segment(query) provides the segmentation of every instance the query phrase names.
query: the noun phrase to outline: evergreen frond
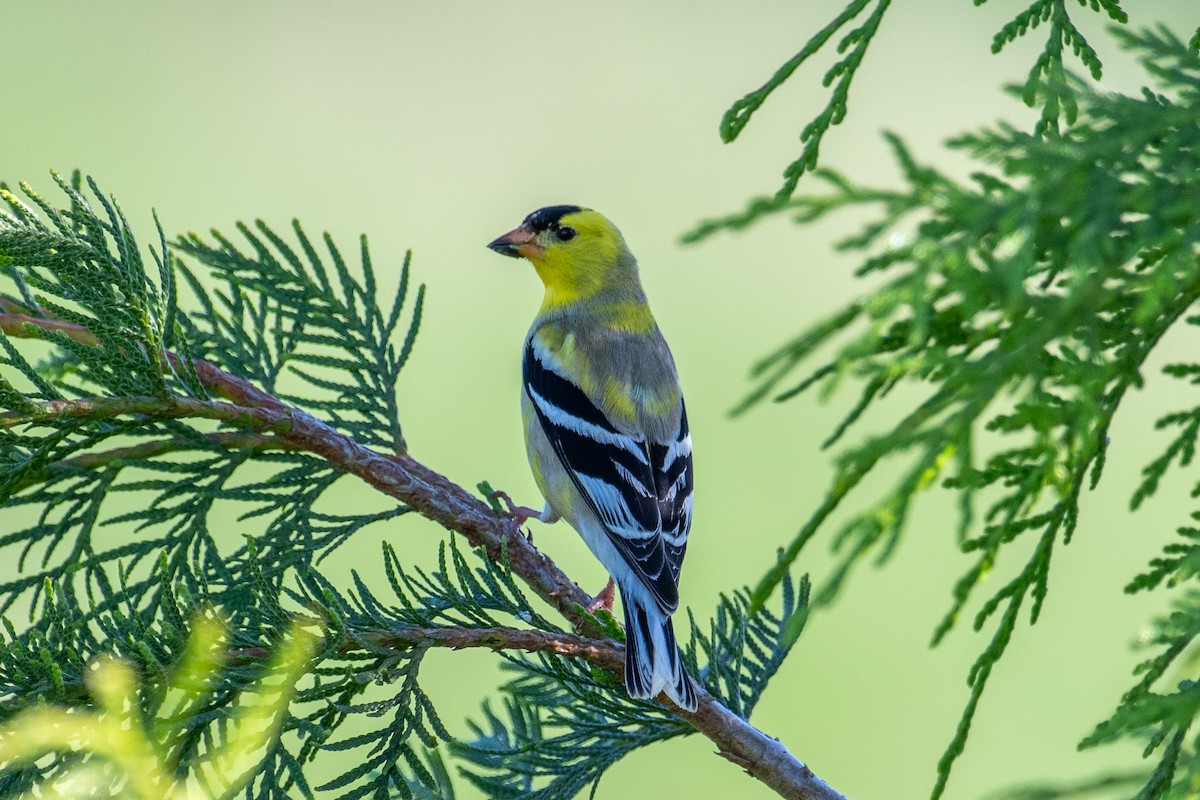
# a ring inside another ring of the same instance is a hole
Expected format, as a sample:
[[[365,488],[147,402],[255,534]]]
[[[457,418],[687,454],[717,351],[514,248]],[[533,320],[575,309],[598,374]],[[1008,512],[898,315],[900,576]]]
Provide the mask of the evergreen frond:
[[[509,666],[519,675],[503,687],[503,708],[498,712],[485,702],[480,722],[471,723],[475,739],[469,743],[455,742],[451,750],[470,766],[462,768],[465,778],[491,798],[549,798],[572,797],[590,786],[593,793],[607,769],[633,750],[693,731],[655,703],[631,700],[623,692],[614,692],[614,678],[579,662],[540,654],[508,656]],[[684,665],[703,687],[737,715],[746,720],[799,635],[807,612],[808,584],[805,578],[797,584],[789,580],[783,582],[779,611],[749,610],[749,589],[722,598],[706,633],[691,619],[691,639],[684,651]]]
[[[467,765],[460,768],[464,777],[487,796],[499,800],[546,800],[572,797],[591,786],[593,793],[605,771],[632,750],[688,733],[690,728],[654,703],[631,700],[621,691],[614,691],[614,679],[577,662],[538,654],[534,656],[510,656],[507,661],[518,676],[502,687],[503,709],[498,713],[485,703],[482,723],[471,723],[474,741],[451,743],[452,750]]]
[[[398,285],[385,307],[379,294],[365,235],[361,240],[357,274],[352,270],[329,235],[322,237],[331,269],[296,220],[291,224],[299,253],[260,219],[253,227],[237,225],[251,252],[244,253],[218,231],[210,233],[216,244],[208,244],[196,233],[178,240],[175,248],[206,266],[213,277],[225,283],[225,290],[210,293],[190,271],[183,272],[205,314],[182,317],[193,353],[273,393],[284,368],[307,383],[311,394],[302,396],[281,392],[278,396],[306,408],[321,409],[333,425],[365,444],[383,446],[402,454],[406,449],[399,420],[395,384],[412,351],[423,309],[424,287],[417,289],[406,327],[400,327],[408,299],[411,253],[405,256]],[[398,346],[392,339],[403,330],[403,340]]]
[[[54,172],[55,181],[71,202],[70,209],[56,209],[24,182],[20,188],[39,211],[25,205],[9,190],[0,190],[9,212],[0,211],[0,250],[8,277],[22,295],[32,297],[37,305],[20,309],[32,319],[56,318],[55,328],[25,327],[25,333],[53,342],[73,364],[73,375],[81,385],[52,388],[32,377],[33,367],[12,347],[7,348],[7,361],[35,384],[34,398],[52,400],[69,393],[79,396],[94,387],[114,396],[163,396],[170,391],[198,394],[197,386],[182,380],[172,381],[170,372],[162,369],[167,350],[174,345],[175,332],[163,326],[170,312],[171,254],[158,255],[160,283],[153,283],[128,224],[115,201],[105,197],[89,178],[89,185],[99,209]],[[13,307],[12,301],[7,301],[5,311]]]
[[[321,679],[319,696],[329,698],[330,704],[321,717],[310,717],[311,725],[329,730],[351,715],[381,718],[369,732],[345,739],[332,739],[321,744],[322,751],[354,753],[353,766],[317,789],[346,797],[401,797],[452,796],[453,789],[444,768],[438,773],[439,760],[423,763],[420,750],[451,739],[419,682],[420,668],[432,642],[433,632],[461,633],[465,631],[523,628],[552,632],[557,630],[531,607],[505,566],[482,557],[476,552],[463,552],[454,540],[439,546],[437,570],[406,569],[395,550],[385,543],[383,557],[391,597],[384,601],[356,575],[352,592],[341,592],[314,571],[305,575],[297,599],[303,606],[324,608],[331,617],[330,629],[343,633],[342,655],[328,659],[316,672]],[[358,697],[371,685],[395,687],[389,698],[359,702]],[[301,694],[300,700],[316,699],[317,693]]]
[[[7,213],[0,217],[0,256],[16,296],[3,299],[3,405],[0,422],[0,503],[27,511],[28,524],[4,531],[0,546],[18,565],[19,575],[0,587],[3,609],[26,597],[32,622],[20,628],[8,622],[0,676],[5,716],[46,701],[85,704],[86,665],[100,654],[130,658],[151,681],[164,680],[183,646],[184,621],[199,603],[221,606],[231,617],[230,649],[238,655],[217,675],[205,700],[179,716],[169,749],[180,762],[197,763],[227,728],[237,695],[258,675],[270,632],[289,616],[280,598],[321,580],[311,568],[367,525],[389,521],[408,511],[404,505],[372,513],[346,513],[321,502],[342,475],[323,459],[298,451],[270,433],[155,415],[179,397],[210,398],[192,359],[210,357],[236,378],[275,388],[285,362],[306,363],[340,394],[331,417],[351,433],[398,452],[403,450],[393,385],[413,346],[420,317],[421,291],[402,330],[408,283],[407,267],[385,313],[380,307],[364,239],[359,273],[353,275],[327,236],[336,282],[329,280],[298,224],[294,227],[308,258],[307,267],[262,223],[255,256],[205,246],[196,238],[179,245],[223,277],[226,291],[208,292],[165,245],[153,254],[158,278],[152,281],[120,209],[88,182],[101,210],[56,176],[71,208],[58,211],[25,185],[33,209],[6,192]],[[259,799],[314,795],[302,772],[367,685],[328,651],[284,726],[286,736],[269,749],[245,795]],[[346,655],[346,663],[401,684],[394,700],[397,717],[385,756],[391,784],[406,786],[429,772],[411,772],[402,781],[393,755],[411,756],[409,734],[428,744],[447,735],[415,681],[421,648],[408,648],[403,657]],[[0,775],[0,795],[11,796],[69,770],[79,759],[69,755]],[[473,579],[496,597],[492,609],[528,608],[510,575],[486,571]],[[56,347],[49,360],[35,366],[23,353],[25,339],[43,339]],[[79,399],[79,413],[38,417],[39,402]],[[239,537],[212,524],[213,514],[241,506]],[[174,281],[182,271],[200,311],[179,309]],[[449,614],[465,596],[444,591],[438,598]],[[339,594],[320,597],[336,616]],[[461,610],[474,614],[486,601],[471,599]],[[416,725],[401,719],[404,709],[416,709]],[[310,610],[325,604],[300,593]],[[467,563],[455,549],[456,570]]]
[[[1080,743],[1080,748],[1089,748],[1123,738],[1133,738],[1144,743],[1144,757],[1158,754],[1158,762],[1143,780],[1137,800],[1162,800],[1189,796],[1200,778],[1200,762],[1197,758],[1194,737],[1189,734],[1200,711],[1200,686],[1190,677],[1170,681],[1175,685],[1164,692],[1156,690],[1156,685],[1166,681],[1168,671],[1190,676],[1195,675],[1195,655],[1186,656],[1200,632],[1200,591],[1192,587],[1175,600],[1172,613],[1157,620],[1144,646],[1159,649],[1159,653],[1139,665],[1140,681],[1123,696],[1115,713]]]
[[[936,798],[963,748],[986,683],[1016,630],[1022,608],[1036,622],[1048,590],[1049,567],[1056,546],[1067,544],[1076,530],[1081,494],[1096,484],[1103,469],[1111,422],[1128,390],[1142,385],[1142,366],[1162,337],[1194,310],[1199,294],[1200,215],[1194,199],[1200,195],[1200,55],[1165,30],[1117,34],[1125,46],[1138,53],[1161,89],[1137,99],[1079,88],[1079,118],[1063,135],[1047,138],[1001,126],[951,142],[985,166],[964,184],[918,162],[897,137],[888,136],[907,184],[902,191],[863,187],[834,172],[822,172],[829,194],[794,198],[786,206],[805,222],[851,206],[882,207],[882,215],[840,246],[866,252],[860,273],[884,280],[882,286],[803,333],[754,367],[757,385],[745,405],[856,381],[863,387],[829,443],[860,427],[866,410],[886,406],[891,388],[908,384],[924,393],[897,424],[840,450],[828,495],[756,588],[750,609],[757,608],[816,533],[852,493],[861,503],[833,536],[840,561],[813,598],[818,605],[834,598],[852,569],[870,553],[883,562],[896,548],[917,495],[941,483],[961,498],[956,540],[976,561],[956,585],[950,610],[933,636],[936,643],[952,628],[1005,552],[1026,564],[986,600],[972,618],[976,631],[991,625],[991,640],[969,672],[970,694],[959,728],[940,764]],[[1192,411],[1163,418],[1180,432],[1164,456],[1149,466],[1135,501],[1151,493],[1168,465],[1191,461],[1196,429]],[[1190,577],[1195,557],[1189,542],[1178,546],[1134,587]],[[892,489],[863,507],[859,484],[884,464],[900,469]],[[796,373],[820,354],[821,364]]]
[[[817,170],[821,143],[831,127],[840,124],[847,114],[850,87],[890,4],[890,0],[849,0],[843,10],[813,37],[762,86],[735,102],[724,114],[719,128],[722,141],[733,142],[767,99],[805,63],[827,48],[831,38],[865,14],[862,24],[846,33],[834,48],[839,58],[823,77],[822,87],[832,87],[824,108],[800,131],[801,155],[784,169],[784,182],[774,195],[754,198],[743,209],[727,216],[703,221],[682,236],[684,243],[699,241],[718,232],[744,229],[765,217],[801,209],[803,214],[815,214],[811,197],[791,202],[801,177]],[[998,53],[1005,47],[1045,23],[1048,36],[1025,81],[1021,94],[1026,105],[1042,109],[1035,131],[1038,136],[1058,133],[1060,117],[1068,127],[1075,124],[1078,114],[1078,94],[1084,86],[1072,78],[1065,65],[1065,52],[1070,51],[1096,81],[1102,77],[1102,61],[1069,14],[1067,0],[1035,0],[999,30],[992,41],[992,53]],[[1079,0],[1079,4],[1124,25],[1129,18],[1118,0]],[[1128,47],[1129,37],[1114,27],[1112,32]],[[974,0],[974,5],[982,5],[988,0]]]
[[[407,264],[386,316],[377,305],[375,283],[364,239],[359,277],[353,275],[327,237],[339,281],[332,285],[298,224],[294,228],[310,259],[307,268],[263,223],[257,228],[270,247],[247,231],[257,256],[245,257],[230,246],[209,249],[195,237],[180,245],[222,276],[228,291],[209,293],[167,247],[153,252],[158,279],[153,281],[120,208],[88,181],[100,209],[56,175],[71,207],[58,211],[26,185],[22,187],[37,211],[5,192],[9,212],[0,217],[0,254],[19,298],[4,298],[4,363],[27,381],[23,389],[6,378],[2,395],[11,422],[0,424],[0,502],[32,512],[33,523],[3,532],[0,549],[12,553],[22,573],[0,586],[0,607],[7,609],[22,596],[35,606],[45,580],[54,581],[63,595],[97,594],[103,608],[130,604],[152,618],[162,577],[177,580],[195,594],[201,585],[223,585],[223,600],[235,604],[245,589],[246,550],[240,538],[213,535],[208,519],[231,504],[243,505],[244,533],[255,533],[265,575],[277,588],[289,572],[326,556],[364,526],[393,519],[408,509],[359,514],[333,514],[320,500],[342,475],[320,458],[298,453],[266,432],[215,429],[205,422],[156,418],[152,413],[63,416],[22,431],[14,425],[36,402],[66,398],[129,400],[131,407],[153,406],[155,398],[208,397],[191,359],[209,357],[240,378],[273,388],[286,361],[319,359],[320,347],[344,347],[354,358],[339,360],[329,374],[348,368],[348,376],[325,385],[355,384],[353,391],[327,403],[334,419],[372,443],[403,449],[395,398],[395,381],[411,350],[420,317],[422,291],[418,291],[405,332],[399,329],[408,289]],[[49,361],[36,368],[22,353],[22,339],[44,339],[58,348]],[[198,301],[198,314],[179,310],[174,280],[181,270]],[[139,499],[133,512],[111,513],[107,500],[132,494]],[[134,544],[121,533],[128,526],[142,533]],[[124,576],[120,590],[113,589],[114,569]],[[389,339],[403,332],[399,347]]]
[[[803,174],[816,167],[822,140],[831,127],[841,123],[846,116],[851,85],[890,4],[890,0],[851,0],[842,12],[810,39],[798,53],[778,70],[763,86],[734,103],[721,120],[720,133],[723,142],[732,142],[773,92],[807,61],[825,48],[829,40],[869,10],[859,27],[851,28],[838,42],[835,49],[841,57],[824,75],[821,85],[833,88],[825,108],[805,126],[800,135],[803,150],[801,156],[785,169],[783,185],[773,198],[756,201],[757,205],[766,206],[787,202]]]
[[[72,677],[72,683],[85,693],[94,710],[84,712],[78,699],[70,709],[36,702],[7,717],[0,735],[0,761],[6,768],[0,778],[0,793],[41,787],[51,780],[58,788],[74,785],[68,796],[98,796],[124,784],[121,794],[143,798],[225,798],[237,794],[256,772],[260,753],[273,747],[296,685],[308,667],[319,637],[293,624],[279,644],[271,664],[251,679],[244,674],[236,696],[224,700],[225,714],[219,725],[201,711],[210,704],[210,693],[230,690],[218,678],[228,660],[227,637],[210,609],[192,616],[190,637],[179,662],[168,665],[149,658],[150,648],[135,648],[131,659],[140,663],[150,682],[139,689],[131,663],[106,653],[93,658]],[[192,749],[184,744],[197,724],[204,724],[207,735],[197,759],[185,760]],[[59,666],[42,656],[45,665]]]
[[[1047,27],[1047,39],[1024,84],[1022,96],[1027,106],[1041,106],[1042,113],[1035,130],[1040,134],[1057,132],[1060,115],[1069,127],[1075,123],[1078,111],[1075,93],[1064,62],[1065,50],[1070,50],[1096,81],[1102,77],[1102,61],[1069,15],[1066,0],[1035,0],[1032,4],[1003,26],[993,39],[991,52],[998,53],[1008,45],[1045,23]],[[1093,10],[1107,15],[1110,20],[1123,24],[1128,23],[1128,16],[1117,0],[1093,0],[1091,6]],[[982,5],[987,0],[975,0],[976,5]]]
[[[707,633],[702,632],[693,617],[686,661],[706,689],[738,716],[749,719],[762,694],[797,640],[807,620],[810,585],[806,576],[797,584],[787,577],[780,584],[780,609],[774,613],[763,604],[752,609],[749,589],[741,589],[728,596],[722,595]],[[702,653],[705,665],[702,669],[698,667]]]

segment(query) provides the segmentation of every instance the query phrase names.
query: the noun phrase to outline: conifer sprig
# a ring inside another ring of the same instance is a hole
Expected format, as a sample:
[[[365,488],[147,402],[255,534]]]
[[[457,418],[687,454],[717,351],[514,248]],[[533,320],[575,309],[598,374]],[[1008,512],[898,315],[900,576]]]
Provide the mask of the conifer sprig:
[[[1032,4],[1003,26],[993,39],[991,51],[997,55],[1007,46],[1043,24],[1047,26],[1047,39],[1028,75],[1021,96],[1028,107],[1041,107],[1041,114],[1034,131],[1041,134],[1058,132],[1060,116],[1067,126],[1074,125],[1078,112],[1075,89],[1070,80],[1065,62],[1065,51],[1070,50],[1089,73],[1093,80],[1101,80],[1103,65],[1097,53],[1070,17],[1066,0],[1035,0]],[[1110,20],[1122,24],[1128,23],[1128,16],[1117,0],[1091,0],[1092,11],[1105,13]],[[988,0],[974,0],[976,5],[982,5]],[[1088,0],[1079,0],[1079,4],[1086,7]]]
[[[297,613],[317,617],[329,635],[244,793],[248,798],[429,796],[447,782],[427,750],[450,738],[420,680],[425,657],[434,648],[487,647],[542,678],[508,687],[506,696],[532,709],[544,692],[571,692],[572,675],[588,677],[592,700],[679,735],[701,730],[730,759],[788,797],[839,798],[777,742],[752,727],[703,690],[697,712],[629,701],[619,686],[624,650],[602,621],[583,610],[590,598],[490,505],[405,454],[393,384],[413,348],[422,294],[408,304],[407,258],[398,290],[383,311],[364,239],[358,266],[351,269],[328,238],[323,258],[296,224],[296,250],[264,224],[241,228],[249,253],[215,233],[216,246],[190,235],[176,249],[205,266],[222,286],[214,290],[160,241],[156,281],[146,276],[132,233],[115,205],[88,182],[101,213],[72,185],[60,180],[71,207],[60,211],[27,189],[37,212],[6,192],[9,213],[0,217],[0,261],[13,287],[0,309],[4,366],[0,413],[0,503],[33,511],[25,527],[0,536],[0,550],[16,553],[20,576],[0,586],[4,608],[28,597],[31,621],[13,625],[0,656],[0,693],[9,698],[4,715],[34,703],[86,704],[84,676],[92,659],[115,651],[150,676],[144,708],[184,649],[184,619],[201,603],[223,608],[230,621],[229,654],[202,703],[192,703],[170,748],[179,770],[203,762],[219,749],[239,692],[257,678],[272,642]],[[352,588],[339,587],[320,572],[319,561],[368,526],[415,511],[462,536],[472,549],[443,548],[435,572],[411,569],[388,547],[383,556],[391,599],[356,575]],[[778,643],[779,619],[745,617],[744,604],[722,611],[722,641],[700,649],[737,655],[713,687],[750,687],[736,697],[747,715],[765,680],[742,672],[776,667],[793,642]],[[539,752],[552,793],[562,797],[591,782],[626,751],[662,737],[612,735],[612,758],[573,768],[579,742],[601,739],[583,706],[563,713],[571,735],[523,743]],[[74,755],[0,773],[0,796],[11,796],[69,772]],[[326,501],[335,484],[358,478],[395,503],[376,512],[347,513]],[[327,752],[353,752],[353,765],[320,787],[310,785],[305,765]],[[370,718],[369,733],[341,737],[340,726],[353,717]],[[230,505],[242,511],[235,530],[213,521]],[[183,274],[193,305],[180,305],[175,275]],[[133,510],[115,511],[112,497],[136,497]],[[547,618],[553,610],[579,632],[564,632]],[[322,420],[300,409],[302,401],[326,409]]]
[[[821,143],[830,129],[846,119],[851,86],[889,7],[891,0],[849,0],[842,11],[815,35],[763,85],[732,104],[723,117],[719,128],[722,141],[733,142],[768,98],[803,65],[827,49],[832,38],[846,28],[850,28],[833,48],[838,58],[822,77],[822,87],[831,89],[824,107],[800,132],[801,155],[784,169],[782,186],[772,195],[752,198],[744,209],[723,217],[704,220],[682,237],[684,242],[696,242],[718,232],[743,229],[766,217],[795,210],[789,202],[803,176],[818,169]],[[1078,115],[1077,93],[1082,84],[1072,79],[1067,68],[1067,51],[1074,55],[1095,81],[1102,77],[1102,63],[1099,54],[1072,20],[1069,0],[1035,0],[996,33],[991,48],[994,54],[1045,24],[1048,36],[1026,79],[1021,94],[1026,105],[1041,111],[1035,130],[1039,136],[1059,132],[1060,120],[1070,127]],[[1129,18],[1118,0],[1078,0],[1078,4],[1123,25]],[[1200,51],[1200,31],[1190,46]],[[982,5],[988,0],[974,0],[974,5]],[[861,18],[858,28],[849,26]]]
[[[917,403],[906,402],[899,422],[841,448],[828,494],[754,591],[753,605],[767,597],[805,546],[851,496],[858,505],[832,537],[840,560],[813,596],[817,605],[832,601],[852,569],[870,554],[882,563],[896,550],[918,495],[941,484],[958,494],[960,508],[955,543],[975,561],[954,587],[951,607],[932,637],[935,644],[951,630],[1006,553],[1024,562],[971,615],[974,629],[990,628],[990,640],[968,673],[970,692],[961,723],[939,765],[934,797],[941,795],[993,670],[1006,650],[1024,610],[1035,623],[1047,596],[1051,558],[1076,532],[1082,497],[1101,479],[1112,421],[1128,391],[1144,384],[1143,367],[1165,334],[1194,317],[1200,294],[1200,163],[1200,54],[1165,30],[1113,34],[1138,55],[1160,86],[1136,98],[1096,92],[1079,81],[1072,90],[1079,101],[1071,127],[1056,137],[1028,134],[1006,124],[950,142],[981,164],[969,182],[959,182],[918,161],[896,136],[887,136],[907,185],[898,190],[864,186],[831,169],[819,172],[829,192],[794,198],[783,207],[804,223],[850,207],[880,208],[877,218],[839,246],[865,255],[859,274],[880,280],[880,287],[830,315],[754,366],[755,387],[739,411],[772,397],[781,401],[818,386],[829,394],[848,384],[858,388],[826,446],[841,444],[871,408],[896,406],[899,386],[921,393]],[[1151,747],[1166,746],[1161,767],[1144,796],[1166,796],[1192,716],[1181,697],[1168,718],[1166,705],[1147,703],[1145,693],[1128,701],[1091,745],[1156,725]],[[1148,467],[1133,505],[1154,491],[1167,468],[1192,462],[1200,417],[1193,408],[1165,416],[1160,424],[1178,430],[1165,453]],[[1183,529],[1183,539],[1130,586],[1135,589],[1189,580],[1197,563],[1194,531]],[[863,498],[863,480],[883,466],[899,470],[896,482],[876,500]],[[1159,640],[1168,647],[1192,640],[1193,632],[1176,626]],[[1191,380],[1200,367],[1181,363],[1167,372]]]
[[[325,263],[297,221],[291,227],[303,257],[260,219],[253,228],[239,224],[238,230],[253,251],[246,255],[218,231],[212,231],[213,246],[194,233],[177,241],[177,249],[207,266],[210,276],[224,282],[224,289],[211,294],[186,267],[181,268],[205,313],[183,317],[199,357],[247,379],[281,399],[324,412],[334,426],[367,445],[382,445],[402,454],[406,448],[400,428],[396,390],[399,374],[412,352],[423,310],[424,286],[418,288],[402,343],[398,347],[392,341],[400,326],[408,294],[411,253],[405,257],[399,282],[387,310],[382,309],[365,236],[360,239],[361,278],[356,278],[328,233],[322,238],[334,275],[328,275]],[[277,381],[285,369],[301,378],[313,392],[302,396],[277,390]]]
[[[544,650],[526,649],[506,657],[517,677],[502,687],[503,705],[499,713],[485,703],[482,723],[473,723],[474,740],[452,744],[453,752],[471,765],[463,770],[467,778],[490,798],[540,798],[571,797],[590,786],[593,792],[608,768],[631,751],[689,733],[679,719],[664,715],[656,704],[630,700],[624,693],[613,693],[613,672],[595,669],[603,663],[594,659],[565,661],[546,657]],[[796,584],[789,579],[782,584],[780,609],[748,611],[748,590],[739,590],[730,597],[722,597],[706,632],[691,619],[692,639],[684,655],[685,665],[709,694],[720,699],[724,709],[748,720],[766,686],[796,641],[783,636],[785,622],[807,614],[807,581]]]
[[[799,138],[804,147],[801,156],[784,170],[784,183],[772,199],[756,201],[765,207],[784,202],[790,198],[803,174],[816,168],[822,139],[830,128],[841,123],[846,116],[851,85],[890,4],[890,0],[852,0],[836,17],[816,34],[762,86],[734,103],[725,113],[720,124],[720,136],[725,143],[734,141],[771,94],[807,61],[825,48],[830,39],[867,12],[861,24],[849,30],[837,43],[836,50],[841,57],[824,75],[821,85],[833,88],[827,106],[804,127]]]

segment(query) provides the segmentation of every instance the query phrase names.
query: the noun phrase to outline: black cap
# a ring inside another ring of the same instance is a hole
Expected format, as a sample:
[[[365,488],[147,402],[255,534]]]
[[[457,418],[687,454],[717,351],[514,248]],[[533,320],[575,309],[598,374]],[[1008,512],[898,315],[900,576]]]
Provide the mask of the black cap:
[[[534,231],[539,233],[546,230],[556,230],[559,224],[559,220],[565,215],[585,210],[577,205],[556,205],[542,208],[535,211],[528,215],[522,223]]]

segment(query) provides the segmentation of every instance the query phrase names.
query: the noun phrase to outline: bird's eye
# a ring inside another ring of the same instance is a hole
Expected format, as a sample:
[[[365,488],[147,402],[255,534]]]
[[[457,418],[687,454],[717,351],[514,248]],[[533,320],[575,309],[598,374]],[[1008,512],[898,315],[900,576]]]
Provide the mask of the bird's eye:
[[[559,240],[564,242],[569,241],[577,236],[577,231],[573,228],[569,226],[560,226],[557,231],[557,236]]]

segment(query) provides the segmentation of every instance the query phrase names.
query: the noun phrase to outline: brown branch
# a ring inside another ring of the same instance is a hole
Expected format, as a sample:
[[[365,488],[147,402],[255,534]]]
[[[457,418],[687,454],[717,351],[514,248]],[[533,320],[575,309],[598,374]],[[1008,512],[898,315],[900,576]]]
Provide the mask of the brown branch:
[[[368,651],[404,651],[421,646],[455,649],[486,648],[493,650],[515,649],[525,652],[542,652],[584,660],[614,674],[623,671],[624,645],[609,639],[595,639],[573,634],[501,627],[471,628],[459,626],[437,627],[404,626],[394,628],[355,631],[347,635],[338,648],[340,654]],[[246,647],[232,651],[230,655],[238,659],[259,660],[269,658],[271,651],[262,647]]]
[[[605,638],[582,609],[591,598],[550,560],[535,549],[518,530],[471,493],[407,455],[393,456],[378,454],[299,409],[287,405],[244,380],[223,371],[206,361],[195,361],[196,374],[209,390],[231,402],[206,401],[176,396],[49,401],[24,410],[0,413],[0,428],[51,422],[65,418],[109,418],[133,413],[158,418],[204,418],[272,434],[287,445],[319,455],[343,471],[356,476],[447,529],[463,535],[473,547],[482,547],[493,561],[507,561],[511,570],[585,635],[599,637],[611,650],[595,651],[596,663],[621,679],[623,658],[617,643]],[[698,709],[694,712],[683,711],[661,695],[658,700],[714,743],[722,755],[789,800],[836,800],[842,797],[789,752],[786,747],[738,717],[698,686]],[[21,322],[22,331],[30,324],[46,328],[51,321],[26,316]]]
[[[25,475],[12,491],[19,492],[31,486],[44,482],[51,473],[62,470],[97,470],[123,461],[142,460],[199,448],[196,440],[184,437],[174,437],[169,439],[153,440],[105,451],[85,453],[48,464],[41,470]],[[223,431],[200,435],[211,445],[229,450],[241,450],[262,451],[271,450],[294,451],[299,449],[275,436],[247,431]]]
[[[0,313],[0,328],[6,335],[17,338],[40,338],[35,329],[61,332],[83,344],[93,346],[100,344],[98,338],[86,327],[65,321],[40,318],[17,312],[22,307],[7,298],[0,297],[0,308],[13,313]]]
[[[456,649],[483,647],[495,650],[514,649],[526,652],[542,652],[584,660],[613,674],[623,671],[624,646],[610,639],[597,639],[571,634],[518,629],[505,627],[469,628],[456,626],[444,628],[409,627],[356,632],[339,650],[344,653],[367,649],[406,650],[416,646],[429,646]]]
[[[624,645],[609,639],[597,639],[568,634],[506,628],[410,628],[360,632],[342,647],[342,653],[363,648],[358,640],[364,640],[373,648],[407,649],[421,644],[455,649],[481,647],[553,653],[565,657],[582,659],[616,676],[622,675],[625,653]],[[718,744],[720,754],[770,785],[784,797],[829,800],[842,797],[790,754],[782,744],[751,727],[702,690],[703,701],[694,715],[673,707],[673,711]],[[786,787],[772,784],[763,777],[763,766],[792,780]],[[709,731],[739,729],[739,735],[714,737]],[[746,757],[757,754],[756,759]]]
[[[87,453],[52,463],[50,467],[63,467],[88,470],[101,468],[121,460],[141,460],[199,448],[197,440],[185,437],[175,437],[168,439],[150,441],[96,453]],[[269,450],[296,451],[297,447],[275,436],[244,431],[221,431],[202,435],[202,439],[212,446],[230,450],[247,450],[259,452]]]

